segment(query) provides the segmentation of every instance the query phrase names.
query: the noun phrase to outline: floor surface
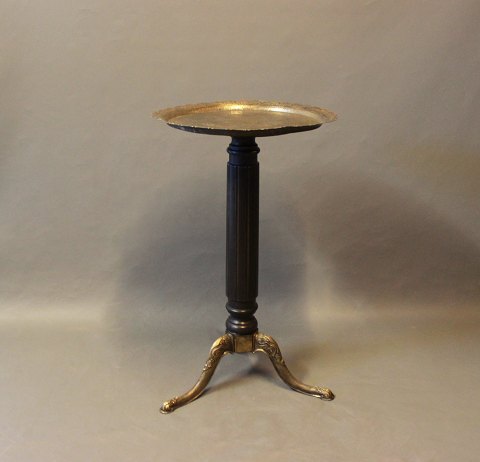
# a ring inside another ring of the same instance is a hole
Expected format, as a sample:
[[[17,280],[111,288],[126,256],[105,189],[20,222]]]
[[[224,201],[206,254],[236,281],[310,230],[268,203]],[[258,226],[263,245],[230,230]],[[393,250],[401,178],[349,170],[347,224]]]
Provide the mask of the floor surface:
[[[212,329],[213,315],[195,323],[183,322],[183,334],[179,337],[175,318],[160,326],[135,326],[127,330],[123,324],[91,319],[81,321],[70,318],[30,321],[2,316],[0,341],[0,461],[7,461],[185,461],[189,460],[220,461],[233,456],[236,461],[248,462],[264,460],[287,461],[476,461],[480,452],[478,433],[480,418],[480,316],[476,310],[424,310],[410,312],[341,310],[337,313],[325,313],[321,322],[280,324],[271,322],[277,331],[267,331],[278,340],[289,368],[305,382],[332,387],[337,396],[333,402],[325,402],[291,391],[277,378],[268,359],[261,354],[228,356],[223,359],[208,390],[201,398],[169,415],[161,415],[157,410],[162,401],[186,390],[197,379],[213,338],[223,332]]]

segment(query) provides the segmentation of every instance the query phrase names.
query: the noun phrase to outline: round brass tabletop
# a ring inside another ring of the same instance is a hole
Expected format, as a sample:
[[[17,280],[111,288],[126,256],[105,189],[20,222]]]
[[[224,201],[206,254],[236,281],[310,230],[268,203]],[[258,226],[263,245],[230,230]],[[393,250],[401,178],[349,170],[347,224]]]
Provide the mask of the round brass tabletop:
[[[187,105],[168,108],[155,112],[153,116],[164,121],[172,127],[186,131],[197,133],[217,135],[258,137],[265,136],[272,136],[316,129],[324,123],[333,122],[337,116],[331,111],[317,107],[297,104],[262,101],[222,101],[220,102],[204,103]]]

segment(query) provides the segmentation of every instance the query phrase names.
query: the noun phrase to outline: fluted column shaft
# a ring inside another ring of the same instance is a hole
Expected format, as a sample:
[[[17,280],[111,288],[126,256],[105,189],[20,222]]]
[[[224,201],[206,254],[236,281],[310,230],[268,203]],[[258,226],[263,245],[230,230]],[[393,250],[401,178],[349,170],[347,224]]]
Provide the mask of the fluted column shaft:
[[[258,293],[258,247],[259,225],[259,167],[257,156],[260,150],[255,142],[255,138],[240,137],[233,138],[227,150],[229,154],[229,161],[227,165],[227,223],[226,276],[226,293],[228,300],[226,307],[230,315],[226,323],[227,331],[236,334],[251,334],[257,331],[257,321],[254,314],[258,306],[256,300]]]

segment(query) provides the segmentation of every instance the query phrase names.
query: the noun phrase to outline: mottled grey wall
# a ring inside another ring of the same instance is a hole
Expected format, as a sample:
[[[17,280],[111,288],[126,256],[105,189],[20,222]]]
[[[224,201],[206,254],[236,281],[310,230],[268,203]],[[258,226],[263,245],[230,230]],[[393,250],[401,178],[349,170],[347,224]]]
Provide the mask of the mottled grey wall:
[[[293,322],[297,315],[308,321],[350,307],[393,309],[476,304],[480,299],[480,217],[478,199],[480,191],[479,40],[479,4],[475,1],[237,1],[88,1],[77,3],[48,0],[40,2],[3,2],[1,31],[0,220],[1,322],[23,322],[59,319],[101,323],[135,319],[144,326],[181,319],[224,325],[224,229],[226,138],[193,135],[171,130],[149,116],[157,108],[192,102],[242,98],[299,102],[327,107],[340,115],[338,121],[313,132],[261,140],[261,241],[260,320],[270,309]]]

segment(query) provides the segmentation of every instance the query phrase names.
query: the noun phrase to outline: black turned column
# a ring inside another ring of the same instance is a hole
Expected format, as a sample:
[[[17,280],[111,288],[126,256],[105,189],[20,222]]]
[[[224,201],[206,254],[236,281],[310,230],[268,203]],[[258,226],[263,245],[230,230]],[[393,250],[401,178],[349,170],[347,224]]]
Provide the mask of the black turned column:
[[[234,137],[227,150],[229,154],[229,161],[227,167],[227,223],[226,276],[226,293],[228,300],[226,307],[230,315],[226,322],[227,332],[244,335],[253,333],[257,331],[257,321],[254,314],[258,307],[256,300],[258,293],[258,246],[259,224],[259,165],[256,157],[260,150],[256,143],[255,138],[247,137]]]

